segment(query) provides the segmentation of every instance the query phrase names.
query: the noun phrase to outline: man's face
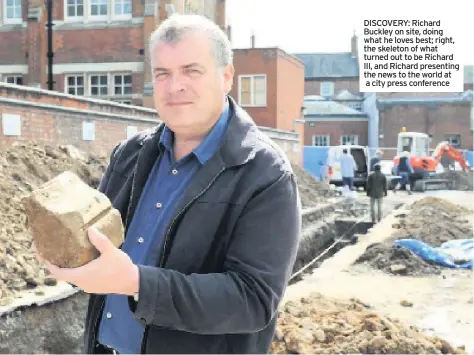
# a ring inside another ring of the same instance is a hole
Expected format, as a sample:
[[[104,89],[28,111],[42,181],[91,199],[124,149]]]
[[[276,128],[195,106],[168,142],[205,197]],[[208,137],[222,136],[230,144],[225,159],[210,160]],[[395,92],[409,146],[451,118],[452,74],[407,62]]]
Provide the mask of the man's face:
[[[214,124],[223,110],[224,97],[231,90],[234,72],[233,66],[229,65],[223,68],[218,68],[212,49],[212,44],[206,34],[188,34],[179,42],[170,44],[166,43],[161,43],[156,46],[152,54],[154,85],[154,103],[160,117],[174,133],[190,136],[202,134],[209,130]]]

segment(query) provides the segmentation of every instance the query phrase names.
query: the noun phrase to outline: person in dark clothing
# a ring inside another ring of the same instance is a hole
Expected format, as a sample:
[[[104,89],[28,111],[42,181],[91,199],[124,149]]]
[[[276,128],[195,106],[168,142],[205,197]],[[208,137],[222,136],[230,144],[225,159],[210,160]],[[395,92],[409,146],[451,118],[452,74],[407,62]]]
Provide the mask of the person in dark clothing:
[[[383,152],[379,150],[378,150],[375,157],[371,158],[370,163],[370,172],[373,172],[375,164],[380,163],[383,155]]]
[[[382,216],[383,197],[387,197],[387,181],[386,176],[382,173],[380,164],[375,164],[374,171],[368,176],[366,190],[367,194],[370,198],[370,204],[372,223],[376,224],[375,223],[381,220]],[[375,209],[375,204],[377,204],[377,215]]]
[[[121,215],[125,231],[125,240],[121,248],[115,248],[108,238],[95,229],[89,229],[89,239],[100,253],[98,258],[79,268],[63,269],[47,264],[54,278],[72,283],[91,295],[86,316],[84,340],[86,353],[217,354],[266,354],[275,335],[279,307],[295,263],[301,231],[301,203],[295,174],[286,155],[255,123],[249,115],[229,96],[234,76],[231,45],[226,35],[213,21],[198,15],[173,15],[160,24],[150,37],[150,53],[153,77],[154,103],[162,122],[157,127],[140,132],[116,145],[112,152],[109,164],[98,189],[107,196]]]
[[[396,174],[401,177],[400,185],[400,189],[406,190],[407,185],[409,185],[409,180],[410,174],[414,174],[414,170],[410,162],[410,153],[406,150],[401,157],[400,156],[399,162],[395,168]],[[408,189],[408,194],[412,194],[413,193],[409,190]],[[396,186],[393,191],[395,192],[396,190]]]

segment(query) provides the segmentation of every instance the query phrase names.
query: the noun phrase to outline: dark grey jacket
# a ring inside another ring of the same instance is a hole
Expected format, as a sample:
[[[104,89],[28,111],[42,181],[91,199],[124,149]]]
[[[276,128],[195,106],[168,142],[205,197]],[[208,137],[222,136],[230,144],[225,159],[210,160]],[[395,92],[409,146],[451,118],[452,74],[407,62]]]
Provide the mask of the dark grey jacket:
[[[385,175],[380,171],[375,171],[368,176],[366,188],[367,196],[374,198],[381,198],[387,195],[387,180]]]
[[[301,206],[295,176],[289,163],[278,147],[258,129],[248,115],[229,98],[231,118],[227,132],[218,151],[197,174],[192,180],[177,208],[177,212],[168,228],[158,267],[140,266],[140,297],[137,304],[129,297],[129,305],[136,318],[147,326],[141,352],[153,353],[266,353],[274,335],[278,305],[284,293],[296,257],[301,225]],[[129,225],[151,168],[161,154],[158,142],[163,125],[155,129],[139,134],[121,143],[113,150],[109,166],[98,189],[106,194],[121,214],[126,229]],[[94,354],[98,321],[103,309],[104,295],[91,295],[86,321],[85,338],[85,352]]]

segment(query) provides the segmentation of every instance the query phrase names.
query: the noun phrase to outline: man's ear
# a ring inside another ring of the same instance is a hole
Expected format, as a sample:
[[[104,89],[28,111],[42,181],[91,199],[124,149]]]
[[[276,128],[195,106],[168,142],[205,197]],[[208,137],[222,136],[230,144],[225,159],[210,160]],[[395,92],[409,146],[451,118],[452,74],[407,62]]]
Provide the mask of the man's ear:
[[[235,72],[235,70],[233,64],[229,64],[223,68],[224,83],[224,87],[226,94],[230,94],[229,93],[232,89],[233,84],[233,80]]]

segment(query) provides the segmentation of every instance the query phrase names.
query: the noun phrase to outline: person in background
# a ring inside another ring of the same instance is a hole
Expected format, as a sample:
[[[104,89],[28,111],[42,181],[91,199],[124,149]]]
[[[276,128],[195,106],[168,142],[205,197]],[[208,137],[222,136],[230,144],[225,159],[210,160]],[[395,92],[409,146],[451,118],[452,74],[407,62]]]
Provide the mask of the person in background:
[[[370,197],[370,203],[371,215],[372,223],[374,224],[380,221],[382,217],[382,213],[383,197],[387,197],[387,181],[386,176],[382,173],[381,168],[381,163],[374,164],[374,171],[368,176],[366,188],[367,196]],[[377,204],[377,215],[375,209],[375,204]]]
[[[350,191],[354,190],[353,189],[354,176],[356,168],[356,163],[352,155],[348,153],[347,149],[343,149],[343,154],[340,159],[340,164],[341,174],[343,182],[343,186],[348,186]]]
[[[370,164],[370,172],[373,172],[375,164],[380,163],[383,155],[383,152],[381,150],[377,150],[376,154],[377,155],[372,158],[371,157]]]
[[[402,156],[400,158],[398,165],[396,165],[395,169],[396,175],[400,176],[401,178],[400,185],[400,189],[406,189],[406,187],[409,183],[409,176],[414,173],[414,170],[410,162],[410,154],[408,151],[404,151]],[[409,190],[408,189],[408,194],[412,194],[413,193]],[[393,191],[395,192],[397,188],[396,186]]]

